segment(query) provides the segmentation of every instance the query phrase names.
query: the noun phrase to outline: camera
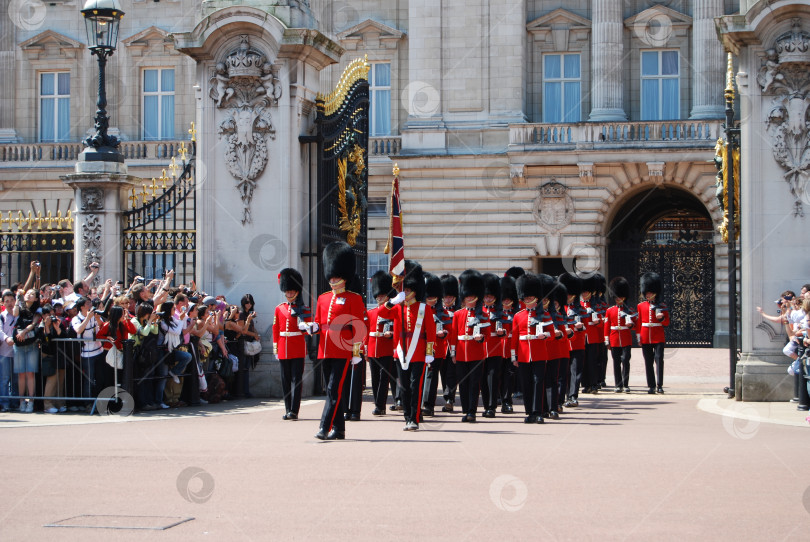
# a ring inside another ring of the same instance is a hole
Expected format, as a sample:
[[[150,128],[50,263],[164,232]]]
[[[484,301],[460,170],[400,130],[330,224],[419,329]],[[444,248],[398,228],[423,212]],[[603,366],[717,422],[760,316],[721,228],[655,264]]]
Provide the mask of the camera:
[[[136,277],[135,281],[138,283],[144,283],[145,281],[146,280],[142,277]]]
[[[164,312],[160,311],[159,312],[155,312],[154,314],[160,317],[164,316]]]
[[[57,317],[53,315],[52,314],[50,318],[51,322],[55,323],[59,321],[58,317]]]

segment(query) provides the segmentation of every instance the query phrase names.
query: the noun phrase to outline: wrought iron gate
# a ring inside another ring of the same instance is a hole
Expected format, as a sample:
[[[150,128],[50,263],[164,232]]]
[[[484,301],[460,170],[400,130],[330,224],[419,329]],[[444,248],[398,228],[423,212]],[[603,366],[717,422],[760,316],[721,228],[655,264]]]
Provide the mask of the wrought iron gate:
[[[317,228],[318,248],[318,270],[323,268],[322,256],[323,248],[332,241],[340,240],[348,242],[354,248],[357,260],[356,272],[360,279],[360,284],[349,287],[366,297],[367,245],[367,207],[369,96],[369,84],[367,79],[370,66],[365,59],[356,59],[345,69],[335,90],[327,96],[320,95],[316,98],[318,158],[317,200],[318,220]],[[328,291],[328,285],[322,273],[318,273],[318,292]]]
[[[663,279],[663,300],[670,308],[671,323],[667,330],[667,344],[682,347],[712,347],[715,321],[714,298],[714,245],[707,241],[668,241],[663,245],[647,239],[643,242],[633,241],[612,242],[609,247],[609,277],[624,276],[630,284],[631,290],[630,305],[635,300],[640,301],[639,278],[642,273],[649,271],[657,272]]]
[[[41,276],[46,280],[54,283],[65,278],[73,280],[74,233],[73,228],[74,222],[69,210],[64,218],[60,210],[54,218],[49,210],[46,216],[42,216],[41,212],[34,216],[29,212],[25,217],[20,211],[15,218],[10,211],[5,219],[0,215],[0,271],[3,275],[0,284],[4,289],[17,282],[25,282],[30,273],[30,261],[37,260],[41,265]]]
[[[172,157],[168,176],[165,169],[159,179],[152,178],[151,184],[144,183],[140,192],[133,188],[130,198],[132,209],[124,213],[125,221],[123,236],[124,256],[124,283],[129,284],[137,274],[147,279],[162,278],[167,270],[175,269],[174,285],[187,284],[195,278],[196,256],[196,201],[195,178],[196,144],[195,131],[192,122],[191,150],[187,149],[184,141],[176,151],[178,156]]]

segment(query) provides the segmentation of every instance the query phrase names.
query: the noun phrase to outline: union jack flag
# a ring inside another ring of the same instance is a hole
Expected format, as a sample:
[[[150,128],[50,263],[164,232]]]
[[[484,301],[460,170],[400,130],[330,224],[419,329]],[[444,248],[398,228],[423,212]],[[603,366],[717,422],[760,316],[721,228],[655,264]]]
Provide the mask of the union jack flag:
[[[404,262],[405,258],[404,253],[404,244],[402,228],[401,203],[399,190],[398,167],[395,166],[394,173],[395,177],[393,183],[391,201],[391,215],[388,244],[385,251],[386,253],[390,254],[390,260],[389,273],[395,278],[395,282],[405,274]]]

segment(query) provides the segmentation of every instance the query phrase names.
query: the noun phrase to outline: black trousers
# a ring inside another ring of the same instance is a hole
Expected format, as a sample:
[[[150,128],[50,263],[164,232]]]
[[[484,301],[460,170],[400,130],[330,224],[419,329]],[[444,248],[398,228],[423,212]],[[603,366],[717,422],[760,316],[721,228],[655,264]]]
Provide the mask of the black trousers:
[[[559,392],[558,384],[559,370],[559,358],[545,362],[546,367],[544,374],[544,392],[545,394],[542,412],[557,411]]]
[[[378,358],[369,358],[369,367],[371,375],[372,386],[372,390],[375,406],[379,409],[385,412],[388,392],[389,382],[397,380],[394,365],[395,362],[393,356],[385,356]]]
[[[424,385],[425,371],[426,362],[411,362],[406,369],[402,369],[403,379],[403,395],[402,400],[404,417],[406,422],[411,422],[420,423],[422,418],[421,411],[422,390]]]
[[[338,432],[345,432],[345,425],[344,414],[346,409],[349,386],[350,360],[339,358],[325,358],[321,360],[325,378],[327,382],[326,398],[320,424],[321,429],[327,432],[334,428]]]
[[[586,344],[584,364],[582,374],[582,379],[581,383],[583,389],[589,389],[595,387],[598,383],[597,377],[599,366],[599,348],[602,343],[589,343],[591,344]]]
[[[475,415],[477,410],[482,373],[482,367],[483,361],[468,361],[466,362],[458,361],[455,365],[459,391],[463,414],[471,414]]]
[[[349,386],[347,412],[358,415],[361,413],[363,389],[365,381],[365,363],[361,362],[351,366],[349,378]]]
[[[293,358],[289,359],[279,359],[281,370],[281,380],[286,412],[290,412],[298,414],[301,402],[304,364],[304,358]]]
[[[664,363],[664,352],[665,342],[653,344],[642,344],[642,352],[645,362],[647,384],[650,389],[656,387],[656,371],[657,373],[657,387],[663,387]],[[654,370],[655,363],[657,371]]]
[[[569,365],[570,361],[568,356],[558,359],[557,395],[557,408],[564,402],[569,385],[570,371]],[[558,411],[558,408],[553,409]]]
[[[402,403],[402,395],[404,382],[402,368],[400,363],[394,362],[396,378],[392,378],[390,382],[391,392],[394,399],[396,403]]]
[[[600,343],[598,356],[599,372],[597,376],[596,384],[601,384],[602,382],[606,382],[606,373],[608,362],[608,347],[604,343]]]
[[[441,377],[443,390],[443,396],[445,403],[455,403],[456,394],[458,381],[457,376],[456,365],[452,363],[452,360],[449,353],[439,369]]]
[[[620,347],[611,347],[610,349],[613,362],[614,379],[616,387],[629,387],[630,357],[631,359],[631,346],[624,346]]]
[[[431,364],[427,364],[425,371],[424,384],[422,395],[422,408],[430,411],[434,410],[438,391],[438,384],[439,376],[445,363],[452,363],[451,361],[440,358],[435,358]]]
[[[585,353],[585,349],[580,350],[572,350],[570,353],[570,373],[568,391],[568,397],[571,399],[578,399],[578,392],[583,376]]]
[[[484,410],[495,410],[497,407],[497,401],[500,395],[500,375],[503,361],[503,357],[499,356],[493,356],[485,359],[483,363],[483,373],[481,387],[481,393]]]
[[[544,381],[547,362],[541,361],[535,361],[533,362],[519,363],[517,368],[522,391],[525,411],[527,415],[539,416],[543,410],[545,382]]]
[[[513,405],[514,382],[517,369],[511,362],[511,360],[506,358],[502,358],[499,377],[500,385],[500,394],[502,405]]]

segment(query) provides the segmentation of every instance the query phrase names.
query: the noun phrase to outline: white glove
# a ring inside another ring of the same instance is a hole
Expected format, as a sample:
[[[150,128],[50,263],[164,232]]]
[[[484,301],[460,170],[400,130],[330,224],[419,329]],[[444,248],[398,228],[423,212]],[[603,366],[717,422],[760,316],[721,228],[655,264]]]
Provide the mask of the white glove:
[[[407,295],[403,292],[399,292],[394,298],[390,299],[389,303],[393,305],[399,304],[400,303],[405,300],[406,296]]]
[[[609,346],[609,338],[605,338],[604,342],[605,346]]]
[[[511,362],[514,363],[512,364],[517,363],[517,359],[516,354],[514,351],[511,354]]]
[[[310,332],[310,328],[308,324],[305,322],[299,322],[298,325],[298,329],[309,333]]]
[[[550,338],[550,333],[544,332],[543,332],[538,335],[543,339],[547,339]]]
[[[430,364],[434,361],[434,356],[426,356],[425,361],[425,363]]]
[[[359,356],[353,356],[351,359],[351,363],[352,365],[356,365],[360,363],[362,360],[363,359]]]
[[[317,333],[319,330],[320,329],[318,323],[313,321],[309,327],[309,332],[310,334]]]

